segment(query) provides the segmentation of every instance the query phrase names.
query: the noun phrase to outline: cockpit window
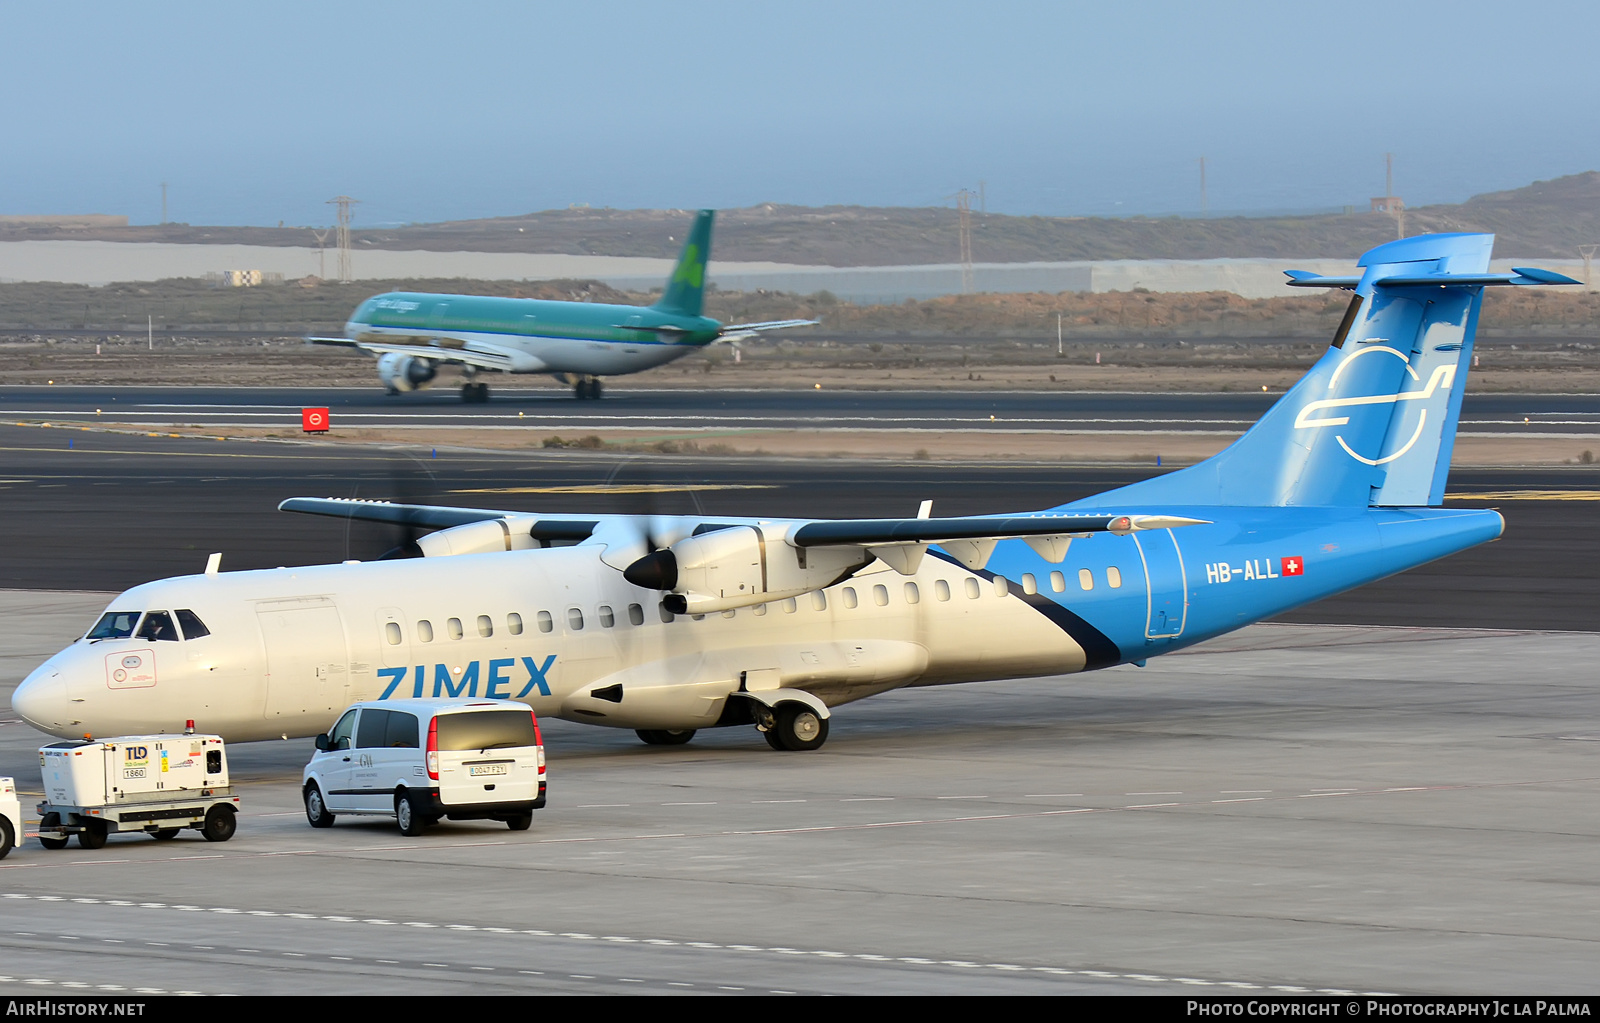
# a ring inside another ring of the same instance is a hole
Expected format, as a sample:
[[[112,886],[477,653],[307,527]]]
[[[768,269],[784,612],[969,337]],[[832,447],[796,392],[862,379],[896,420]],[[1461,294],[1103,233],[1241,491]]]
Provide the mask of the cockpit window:
[[[106,612],[85,638],[89,640],[114,639],[129,638],[133,633],[141,613],[129,611],[115,612]]]
[[[165,611],[152,611],[147,613],[137,633],[137,638],[149,641],[178,641],[180,637],[170,614]]]
[[[209,630],[194,612],[189,609],[180,609],[176,611],[177,621],[181,627],[183,636],[187,640],[192,640],[210,635]]]

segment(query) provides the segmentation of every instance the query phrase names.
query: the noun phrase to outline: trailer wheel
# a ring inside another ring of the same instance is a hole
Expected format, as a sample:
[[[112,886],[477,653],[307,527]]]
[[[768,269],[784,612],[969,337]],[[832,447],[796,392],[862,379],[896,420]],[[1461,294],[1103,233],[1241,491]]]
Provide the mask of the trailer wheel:
[[[78,843],[83,849],[94,850],[102,848],[107,843],[108,829],[105,821],[91,818],[86,823],[84,830],[78,832]]]
[[[46,837],[44,832],[60,825],[59,813],[51,812],[43,815],[41,819],[39,841],[46,850],[57,850],[64,849],[68,843],[68,839],[62,836],[54,837]]]
[[[215,804],[207,812],[200,830],[205,839],[212,842],[224,842],[232,838],[236,830],[236,822],[235,813],[232,808],[223,804]]]
[[[166,829],[160,829],[150,833],[152,838],[162,841],[175,839],[179,834],[181,829],[175,828],[168,828]]]
[[[8,819],[0,816],[0,859],[4,859],[15,845],[15,834]]]

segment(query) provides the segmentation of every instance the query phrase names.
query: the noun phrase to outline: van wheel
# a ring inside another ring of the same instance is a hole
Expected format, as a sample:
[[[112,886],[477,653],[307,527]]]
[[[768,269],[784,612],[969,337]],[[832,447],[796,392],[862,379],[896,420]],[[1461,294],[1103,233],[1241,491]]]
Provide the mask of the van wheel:
[[[409,794],[400,793],[395,796],[395,813],[400,832],[406,837],[416,837],[423,833],[428,823],[427,818],[415,807]]]
[[[527,831],[531,825],[532,819],[532,813],[528,812],[520,815],[507,818],[505,822],[510,830],[515,831]]]
[[[161,841],[165,841],[175,839],[179,834],[181,829],[173,828],[167,829],[160,829],[150,833],[152,838]]]
[[[808,751],[820,748],[826,741],[828,734],[828,720],[806,705],[798,703],[785,703],[778,707],[774,726],[765,733],[772,748],[790,751]]]
[[[40,825],[41,833],[38,840],[46,850],[61,850],[67,846],[69,840],[65,837],[48,837],[42,832],[60,825],[59,814],[52,812],[44,815],[41,819]]]
[[[0,817],[0,859],[4,859],[15,845],[15,834],[7,818]]]
[[[226,842],[233,836],[237,827],[235,813],[230,807],[220,804],[215,804],[207,812],[200,830],[205,840],[213,842]]]
[[[314,782],[304,789],[303,796],[308,823],[314,828],[327,828],[332,826],[336,816],[328,811],[319,788]]]
[[[96,850],[101,848],[107,843],[108,829],[104,821],[92,819],[87,822],[85,830],[78,832],[78,843],[83,849]]]
[[[636,734],[645,744],[658,745],[681,745],[690,742],[696,733],[694,729],[684,730],[636,730]]]

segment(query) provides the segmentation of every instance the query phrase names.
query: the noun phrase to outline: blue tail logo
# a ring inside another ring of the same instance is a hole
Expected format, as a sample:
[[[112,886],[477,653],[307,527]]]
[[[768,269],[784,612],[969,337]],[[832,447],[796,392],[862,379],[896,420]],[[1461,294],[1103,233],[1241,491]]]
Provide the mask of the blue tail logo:
[[[1346,356],[1332,372],[1329,390],[1337,390],[1341,376],[1359,357],[1372,354],[1384,354],[1400,360],[1416,389],[1390,394],[1332,398],[1313,401],[1302,407],[1294,423],[1296,430],[1346,426],[1350,423],[1350,415],[1319,415],[1332,410],[1395,405],[1412,400],[1421,403],[1415,418],[1415,428],[1396,451],[1368,458],[1354,450],[1342,434],[1334,434],[1338,444],[1352,458],[1371,467],[1395,462],[1412,450],[1423,437],[1427,427],[1429,405],[1438,395],[1443,402],[1454,384],[1457,367],[1453,362],[1434,366],[1425,383],[1407,354],[1385,344],[1360,348]],[[1388,420],[1394,413],[1383,407],[1378,414]],[[1441,420],[1442,412],[1435,408],[1435,424]],[[1450,350],[1459,352],[1462,346],[1457,342]]]

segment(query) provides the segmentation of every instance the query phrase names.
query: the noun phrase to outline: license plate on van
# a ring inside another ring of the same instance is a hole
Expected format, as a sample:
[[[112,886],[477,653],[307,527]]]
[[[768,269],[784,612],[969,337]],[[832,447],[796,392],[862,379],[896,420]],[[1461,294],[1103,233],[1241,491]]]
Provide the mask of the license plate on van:
[[[508,766],[504,764],[490,764],[488,765],[482,765],[472,766],[469,773],[471,777],[506,775],[508,772]]]

